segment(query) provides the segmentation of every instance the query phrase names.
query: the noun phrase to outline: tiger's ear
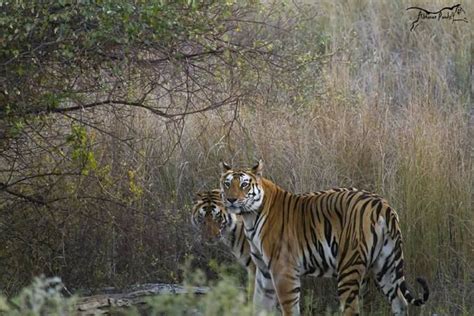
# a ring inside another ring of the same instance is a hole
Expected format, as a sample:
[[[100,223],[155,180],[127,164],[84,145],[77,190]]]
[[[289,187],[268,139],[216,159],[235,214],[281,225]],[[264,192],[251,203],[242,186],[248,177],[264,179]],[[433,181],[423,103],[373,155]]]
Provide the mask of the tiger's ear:
[[[262,176],[263,166],[263,161],[261,158],[256,165],[252,167],[252,173],[253,173],[258,176]]]
[[[195,193],[195,194],[193,198],[193,203],[195,203],[203,199],[203,197],[205,193],[206,192],[199,192]]]
[[[232,167],[223,161],[221,161],[220,164],[221,169],[222,173],[224,173],[232,169]]]

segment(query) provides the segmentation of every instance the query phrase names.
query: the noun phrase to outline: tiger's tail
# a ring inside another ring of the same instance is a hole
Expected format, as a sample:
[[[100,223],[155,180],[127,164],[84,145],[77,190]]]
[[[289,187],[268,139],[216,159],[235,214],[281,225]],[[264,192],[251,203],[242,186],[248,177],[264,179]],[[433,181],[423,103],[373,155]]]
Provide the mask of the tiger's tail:
[[[418,277],[416,280],[421,286],[423,289],[423,294],[422,298],[414,298],[408,289],[407,284],[405,280],[402,281],[400,285],[400,290],[403,296],[409,304],[411,304],[415,306],[421,306],[425,304],[429,297],[429,289],[426,280],[422,278]]]
[[[406,282],[403,271],[403,252],[401,248],[402,242],[402,236],[397,213],[391,208],[389,208],[389,212],[390,222],[388,226],[392,238],[397,241],[396,244],[398,244],[400,248],[397,250],[400,252],[399,257],[399,261],[396,265],[397,269],[397,273],[402,279],[399,285],[400,292],[408,303],[415,306],[421,306],[425,304],[429,297],[429,288],[426,280],[420,277],[416,278],[416,280],[421,286],[423,290],[423,294],[422,298],[414,298],[409,289]]]

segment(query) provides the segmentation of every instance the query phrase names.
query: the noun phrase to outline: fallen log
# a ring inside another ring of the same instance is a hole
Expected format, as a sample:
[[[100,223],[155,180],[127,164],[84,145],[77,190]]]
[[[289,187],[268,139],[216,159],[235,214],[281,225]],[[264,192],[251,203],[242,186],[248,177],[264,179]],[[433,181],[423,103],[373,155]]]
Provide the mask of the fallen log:
[[[144,284],[135,286],[120,293],[101,294],[78,298],[76,303],[78,315],[93,315],[108,314],[111,308],[123,308],[146,303],[146,299],[152,296],[172,294],[176,295],[192,293],[197,295],[206,294],[210,289],[206,287],[186,287],[181,285],[156,283],[158,284]]]

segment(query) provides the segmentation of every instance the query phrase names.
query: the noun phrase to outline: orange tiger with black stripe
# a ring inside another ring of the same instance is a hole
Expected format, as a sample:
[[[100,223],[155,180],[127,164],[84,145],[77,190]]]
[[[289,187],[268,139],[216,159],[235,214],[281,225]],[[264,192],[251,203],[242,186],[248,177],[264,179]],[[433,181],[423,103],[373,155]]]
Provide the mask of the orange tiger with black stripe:
[[[255,266],[251,259],[250,252],[250,245],[246,239],[244,232],[244,225],[241,217],[227,212],[221,198],[221,193],[219,189],[210,191],[196,193],[195,202],[192,209],[192,215],[191,219],[193,226],[201,230],[203,236],[208,240],[219,240],[225,244],[243,267],[246,268],[248,276],[248,295],[252,299],[254,288]]]
[[[382,197],[364,191],[340,188],[307,194],[297,195],[286,191],[262,176],[262,160],[251,169],[234,169],[222,162],[221,186],[223,202],[228,212],[242,215],[247,238],[250,242],[252,258],[257,266],[254,299],[255,308],[271,310],[278,301],[284,315],[299,315],[300,277],[304,275],[312,275],[321,277],[336,277],[341,310],[344,315],[359,315],[359,297],[361,289],[369,277],[373,278],[377,286],[391,304],[393,315],[405,315],[408,303],[419,306],[425,303],[429,295],[428,285],[422,278],[416,278],[424,290],[423,299],[415,299],[408,290],[403,271],[402,237],[397,213]]]

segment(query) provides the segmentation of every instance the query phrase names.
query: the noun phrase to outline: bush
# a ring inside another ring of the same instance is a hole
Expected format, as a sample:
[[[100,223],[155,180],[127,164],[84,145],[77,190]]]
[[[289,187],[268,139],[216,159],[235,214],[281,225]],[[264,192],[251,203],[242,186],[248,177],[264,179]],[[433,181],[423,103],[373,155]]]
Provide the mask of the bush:
[[[2,296],[0,296],[0,315],[17,316],[63,315],[70,315],[74,313],[74,298],[65,298],[61,293],[64,288],[60,278],[56,277],[48,278],[43,276],[34,278],[33,282],[27,287],[23,288],[17,296],[9,300]]]
[[[247,294],[238,279],[233,275],[221,273],[218,280],[208,282],[202,271],[197,270],[188,275],[187,280],[184,284],[190,287],[208,285],[211,289],[204,295],[187,294],[181,295],[165,295],[152,298],[148,302],[151,307],[147,314],[152,315],[200,315],[217,316],[222,315],[226,316],[247,315],[252,315],[252,302],[247,302]]]

